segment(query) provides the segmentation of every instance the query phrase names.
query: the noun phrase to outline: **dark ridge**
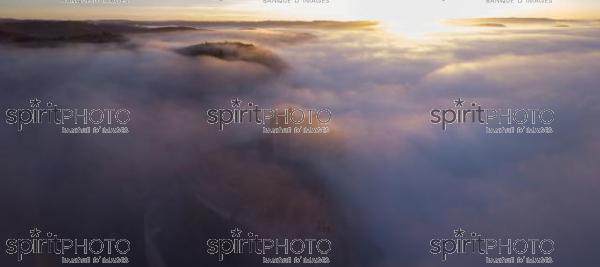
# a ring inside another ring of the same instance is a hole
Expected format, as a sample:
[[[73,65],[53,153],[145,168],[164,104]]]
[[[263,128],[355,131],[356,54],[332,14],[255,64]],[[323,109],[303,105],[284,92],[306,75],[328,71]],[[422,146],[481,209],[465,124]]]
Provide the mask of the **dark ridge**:
[[[46,42],[50,43],[54,42],[61,43],[77,42],[84,43],[97,43],[122,42],[127,39],[119,33],[113,32],[93,24],[85,22],[57,21],[9,21],[0,23],[0,41],[19,43],[39,43]]]
[[[181,21],[177,20],[167,21],[138,21],[116,20],[105,20],[100,22],[114,22],[124,24],[130,24],[150,26],[177,25],[199,28],[214,27],[226,27],[249,28],[305,28],[326,29],[349,30],[367,30],[374,29],[380,24],[375,21],[330,21],[326,20],[306,21],[279,21],[275,20],[259,21]]]
[[[286,64],[276,55],[271,51],[264,48],[258,47],[253,44],[248,44],[240,42],[205,42],[205,43],[177,49],[176,52],[182,55],[191,57],[204,56],[212,57],[228,61],[243,61],[255,63],[265,66],[277,72],[284,70],[286,68]]]
[[[507,25],[496,23],[484,23],[480,24],[477,24],[473,26],[480,27],[492,27],[505,28],[506,26]]]
[[[66,43],[119,43],[128,41],[124,34],[131,33],[145,33],[175,31],[186,30],[195,30],[195,28],[180,26],[152,27],[143,27],[134,25],[114,23],[100,23],[80,21],[54,21],[32,20],[0,20],[0,42],[5,42],[36,46],[36,44],[41,46]]]

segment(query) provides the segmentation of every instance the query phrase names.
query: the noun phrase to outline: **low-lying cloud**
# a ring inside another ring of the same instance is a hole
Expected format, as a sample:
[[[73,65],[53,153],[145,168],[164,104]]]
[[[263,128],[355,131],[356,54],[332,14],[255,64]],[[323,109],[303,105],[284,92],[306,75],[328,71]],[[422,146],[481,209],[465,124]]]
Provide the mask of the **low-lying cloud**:
[[[372,29],[365,31],[324,30],[282,25],[278,29],[226,27],[222,29],[125,35],[132,45],[126,47],[107,44],[80,44],[40,48],[5,46],[0,51],[1,107],[25,106],[34,97],[69,106],[111,105],[133,109],[132,134],[121,136],[62,136],[49,127],[30,128],[19,134],[9,125],[0,126],[0,136],[7,141],[1,151],[3,215],[14,219],[0,224],[0,233],[11,234],[28,230],[22,225],[38,225],[62,232],[128,235],[138,247],[133,259],[140,266],[186,266],[215,263],[215,259],[201,254],[206,238],[217,238],[232,226],[244,226],[268,235],[325,235],[336,241],[334,266],[478,266],[481,259],[468,256],[444,263],[429,253],[428,241],[459,227],[505,238],[516,236],[547,236],[557,241],[557,266],[590,265],[595,261],[593,247],[600,217],[592,204],[600,201],[593,191],[600,185],[597,177],[600,170],[594,160],[600,149],[595,120],[600,110],[598,83],[600,32],[596,27],[525,29],[485,28],[480,31],[437,36],[434,40],[411,40]],[[522,105],[553,108],[557,113],[554,135],[529,137],[487,136],[474,129],[454,128],[443,133],[429,122],[429,109],[450,105],[458,97],[486,105]],[[291,103],[300,106],[320,106],[332,109],[335,133],[327,136],[266,136],[253,127],[230,128],[222,132],[206,124],[205,109],[226,106],[236,97],[265,106]],[[249,266],[248,259],[232,260],[225,266]],[[182,56],[174,51],[186,47],[195,57]],[[272,72],[285,62],[286,72]],[[13,259],[2,259],[9,267]],[[269,53],[253,53],[255,48]]]

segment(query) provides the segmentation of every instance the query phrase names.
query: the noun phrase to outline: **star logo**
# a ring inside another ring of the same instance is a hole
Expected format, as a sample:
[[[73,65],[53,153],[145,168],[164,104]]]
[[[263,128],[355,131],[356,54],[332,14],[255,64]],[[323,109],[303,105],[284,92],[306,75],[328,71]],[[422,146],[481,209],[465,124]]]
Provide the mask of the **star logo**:
[[[239,228],[236,228],[230,231],[232,235],[232,238],[238,238],[240,237],[242,232]]]
[[[231,103],[233,108],[240,107],[241,107],[241,103],[242,101],[237,98],[232,100],[231,99]]]
[[[454,100],[455,106],[457,107],[461,106],[459,107],[463,107],[463,105],[465,101],[460,98],[456,99],[458,100]]]
[[[36,98],[32,99],[29,101],[31,105],[32,108],[38,108],[40,106],[41,100],[40,100]]]
[[[35,228],[29,231],[31,235],[32,238],[37,238],[39,237],[41,232],[38,228]]]
[[[455,237],[464,237],[464,235],[466,231],[461,228],[454,230]]]

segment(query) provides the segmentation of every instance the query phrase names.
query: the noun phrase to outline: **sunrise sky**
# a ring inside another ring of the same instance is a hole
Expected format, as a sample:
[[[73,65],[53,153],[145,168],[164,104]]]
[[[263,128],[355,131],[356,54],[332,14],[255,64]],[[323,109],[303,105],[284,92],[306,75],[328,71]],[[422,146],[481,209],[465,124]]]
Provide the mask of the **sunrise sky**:
[[[327,3],[306,3],[294,4],[266,3],[262,0],[176,0],[170,1],[148,0],[120,0],[128,3],[114,4],[70,4],[64,3],[72,0],[5,0],[0,3],[0,18],[37,19],[71,19],[76,20],[99,19],[162,20],[184,20],[193,21],[216,20],[244,21],[253,20],[367,20],[378,21],[386,30],[410,37],[422,37],[432,33],[456,30],[444,24],[448,19],[483,17],[539,17],[561,19],[599,19],[600,9],[600,2],[592,0],[553,1],[553,3],[539,4],[489,4],[484,0],[421,0],[417,1],[395,0],[366,1],[360,0],[331,0]]]
[[[170,1],[148,0],[126,0],[130,3],[120,4],[67,4],[61,0],[3,0],[0,4],[0,17],[19,18],[70,19],[132,19],[155,20],[177,19],[192,20],[220,20],[307,19],[374,20],[385,22],[421,22],[451,18],[464,17],[515,16],[566,18],[588,18],[598,19],[600,8],[600,1],[584,0],[554,1],[550,4],[488,4],[483,0],[431,0],[409,1],[388,0],[378,1],[348,0],[329,0],[329,3],[314,4],[281,4],[265,3],[261,0],[176,0]]]

